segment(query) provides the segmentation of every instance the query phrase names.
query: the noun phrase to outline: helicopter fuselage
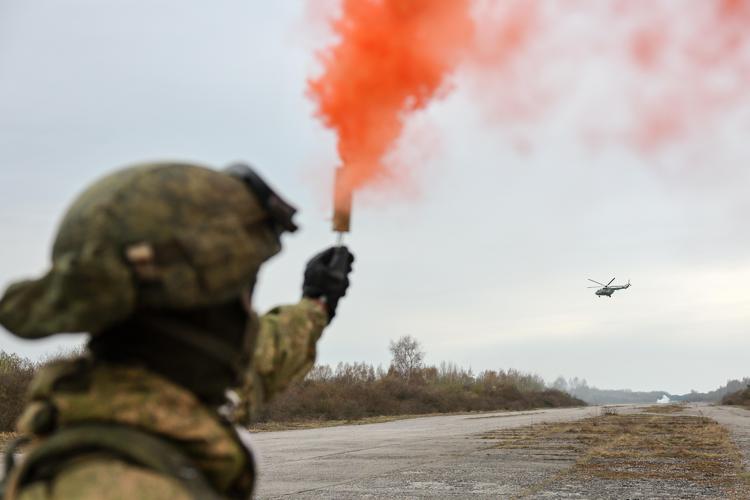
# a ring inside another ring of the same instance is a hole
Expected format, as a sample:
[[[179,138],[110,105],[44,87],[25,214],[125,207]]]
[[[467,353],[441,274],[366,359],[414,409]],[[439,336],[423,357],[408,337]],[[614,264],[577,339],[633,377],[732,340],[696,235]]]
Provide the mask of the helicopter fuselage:
[[[588,280],[602,287],[596,290],[595,295],[600,296],[598,297],[604,296],[611,297],[615,291],[627,289],[631,286],[629,279],[626,285],[612,285],[615,279],[614,277],[606,284],[602,283],[598,281],[588,278]],[[598,288],[596,287],[588,286],[591,288]]]
[[[627,285],[622,286],[604,287],[599,289],[594,293],[598,296],[607,296],[611,298],[612,294],[616,291],[626,289],[631,285]]]

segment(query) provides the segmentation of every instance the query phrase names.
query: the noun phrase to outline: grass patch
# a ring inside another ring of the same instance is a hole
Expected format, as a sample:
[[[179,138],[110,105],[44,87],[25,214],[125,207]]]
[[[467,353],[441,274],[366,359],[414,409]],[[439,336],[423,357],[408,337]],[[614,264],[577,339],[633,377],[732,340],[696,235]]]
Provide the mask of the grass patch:
[[[740,452],[730,438],[728,431],[713,420],[695,416],[674,416],[669,411],[656,414],[606,415],[568,423],[540,424],[521,429],[495,431],[484,438],[498,440],[497,448],[556,449],[567,452],[576,459],[574,466],[565,473],[565,480],[584,481],[600,480],[611,481],[629,480],[663,482],[684,481],[693,485],[702,485],[720,488],[727,492],[746,491],[749,474],[743,470]]]
[[[681,403],[679,404],[662,404],[654,405],[642,408],[643,411],[649,413],[665,414],[669,414],[678,413],[684,410],[685,405]]]

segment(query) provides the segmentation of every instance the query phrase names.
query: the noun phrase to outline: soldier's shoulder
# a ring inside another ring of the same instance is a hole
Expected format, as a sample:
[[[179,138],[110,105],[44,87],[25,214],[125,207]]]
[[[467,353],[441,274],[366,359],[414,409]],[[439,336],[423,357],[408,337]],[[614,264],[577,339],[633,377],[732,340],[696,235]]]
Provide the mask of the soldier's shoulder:
[[[18,497],[19,500],[56,500],[61,499],[100,500],[141,499],[148,500],[165,499],[186,500],[194,498],[177,480],[157,472],[129,464],[116,458],[93,456],[79,458],[58,472],[50,483],[34,483],[23,489]]]

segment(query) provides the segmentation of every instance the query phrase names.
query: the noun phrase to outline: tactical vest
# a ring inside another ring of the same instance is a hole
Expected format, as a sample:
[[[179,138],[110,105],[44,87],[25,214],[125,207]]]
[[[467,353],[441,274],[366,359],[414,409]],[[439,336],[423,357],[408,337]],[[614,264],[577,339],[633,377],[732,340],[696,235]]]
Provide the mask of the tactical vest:
[[[94,454],[118,459],[125,463],[152,471],[175,480],[182,485],[186,493],[197,499],[213,500],[223,498],[211,488],[200,470],[175,446],[166,441],[146,432],[127,426],[115,424],[86,423],[59,430],[29,452],[20,465],[15,465],[14,454],[23,441],[19,440],[8,448],[5,455],[5,474],[0,485],[0,500],[16,498],[24,487],[39,481],[50,481],[65,468],[66,464],[72,459]]]

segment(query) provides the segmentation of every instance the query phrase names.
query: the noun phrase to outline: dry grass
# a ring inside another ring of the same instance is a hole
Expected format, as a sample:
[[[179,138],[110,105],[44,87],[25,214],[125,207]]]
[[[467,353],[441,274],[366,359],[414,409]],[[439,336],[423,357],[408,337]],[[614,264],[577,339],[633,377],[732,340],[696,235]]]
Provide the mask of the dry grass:
[[[360,419],[349,419],[327,420],[318,419],[312,420],[273,422],[259,422],[251,424],[247,429],[251,432],[266,432],[331,427],[345,425],[360,425],[391,422],[399,420],[451,415],[477,415],[477,412],[463,412],[433,413],[406,415],[387,415],[367,417]],[[478,416],[472,416],[466,418],[479,419],[498,418],[511,417],[532,414],[528,412],[507,411],[509,412],[501,414],[486,415],[480,412]]]
[[[341,364],[334,369],[327,366],[316,366],[305,379],[293,383],[269,404],[253,415],[253,421],[242,423],[313,421],[323,420],[350,421],[387,415],[394,416],[475,411],[524,410],[543,408],[583,406],[584,402],[560,391],[545,388],[543,382],[539,377],[514,371],[485,371],[478,374],[452,366],[426,367],[407,379],[363,363]]]
[[[732,405],[741,406],[750,409],[750,386],[749,388],[727,395],[722,399],[721,404],[728,405]]]
[[[15,427],[15,422],[20,415],[25,404],[27,388],[36,370],[36,365],[29,360],[16,355],[0,351],[0,432],[11,432]]]
[[[426,415],[379,416],[362,418],[363,419],[339,420],[314,420],[283,422],[261,422],[250,425],[248,429],[252,432],[267,432],[306,429],[310,429],[339,426],[344,425],[359,425],[389,422],[399,420],[423,417],[424,416],[433,416],[436,414],[429,414]]]
[[[603,406],[600,411],[600,415],[604,416],[611,415],[617,415],[618,413],[617,407],[613,406]]]
[[[499,448],[521,448],[555,450],[576,459],[574,466],[565,474],[568,481],[615,481],[624,480],[685,482],[691,484],[720,488],[731,496],[736,492],[745,491],[750,482],[748,475],[742,468],[741,454],[725,429],[715,422],[703,417],[670,415],[674,409],[658,414],[608,415],[567,423],[541,424],[521,429],[502,430],[486,435],[484,438],[497,440]]]
[[[8,432],[0,432],[0,452],[4,451],[6,447],[7,444],[17,436],[17,434],[16,433]]]
[[[701,482],[728,482],[742,472],[740,453],[731,440],[726,430],[711,420],[700,417],[678,417],[647,415],[630,415],[606,419],[596,426],[592,425],[582,432],[595,432],[595,437],[602,438],[591,447],[577,465],[578,472],[605,478],[645,478],[669,480],[682,479]]]
[[[684,410],[686,404],[680,403],[672,403],[668,404],[659,404],[646,407],[642,408],[643,411],[649,413],[665,414],[669,414],[678,413]]]

